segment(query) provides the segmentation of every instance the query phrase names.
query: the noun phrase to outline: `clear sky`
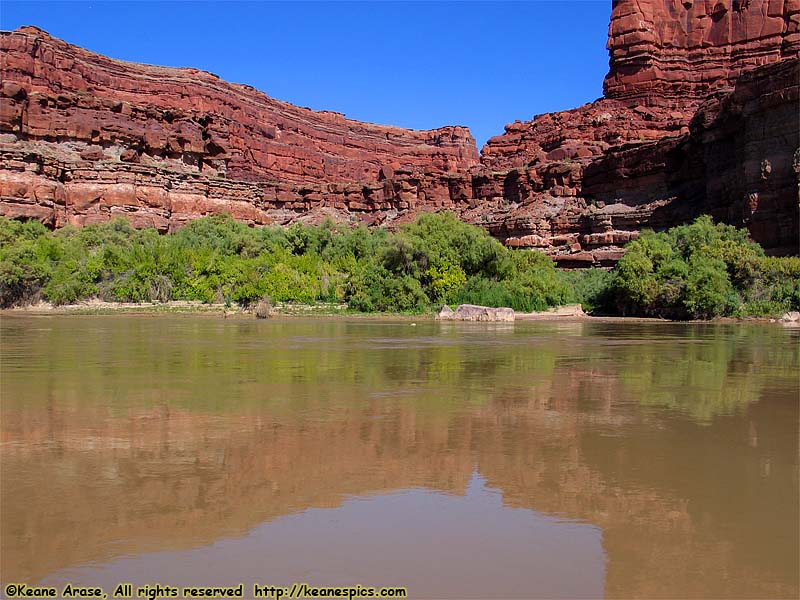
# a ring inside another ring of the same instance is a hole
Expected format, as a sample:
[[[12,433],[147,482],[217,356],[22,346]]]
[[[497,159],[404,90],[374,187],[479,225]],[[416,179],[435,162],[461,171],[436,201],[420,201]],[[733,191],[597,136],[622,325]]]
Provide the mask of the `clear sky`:
[[[469,126],[480,147],[491,136],[501,134],[506,123],[530,119],[536,114],[575,107],[600,97],[609,59],[605,48],[611,1],[433,2],[27,2],[0,0],[0,27],[7,30],[28,24],[37,26],[69,42],[118,59],[171,66],[191,66],[215,73],[226,80],[249,84],[275,98],[311,108],[339,111],[354,119],[420,129],[456,124]]]

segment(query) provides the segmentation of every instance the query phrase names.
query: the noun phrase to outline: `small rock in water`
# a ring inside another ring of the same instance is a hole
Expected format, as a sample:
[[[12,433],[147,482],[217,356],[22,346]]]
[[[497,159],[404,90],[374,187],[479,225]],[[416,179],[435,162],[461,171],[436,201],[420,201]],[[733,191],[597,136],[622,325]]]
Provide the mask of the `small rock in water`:
[[[271,316],[272,310],[272,305],[268,298],[265,297],[260,300],[256,306],[255,310],[255,314],[256,318],[265,319]]]
[[[436,318],[438,320],[452,320],[455,314],[453,310],[447,305],[443,305],[439,312],[437,313]]]

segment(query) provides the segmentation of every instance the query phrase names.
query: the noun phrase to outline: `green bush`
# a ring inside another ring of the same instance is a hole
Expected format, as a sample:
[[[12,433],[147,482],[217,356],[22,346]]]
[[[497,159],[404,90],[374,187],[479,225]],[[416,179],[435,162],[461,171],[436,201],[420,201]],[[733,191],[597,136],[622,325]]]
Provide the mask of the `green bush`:
[[[580,303],[585,311],[607,314],[613,312],[613,299],[611,295],[611,282],[613,278],[612,271],[600,268],[589,268],[560,271],[559,274],[573,291],[575,303]]]
[[[473,275],[455,297],[454,304],[471,304],[496,307],[510,307],[516,310],[527,310],[528,308],[522,297],[521,290],[504,281],[493,280]]]
[[[467,276],[479,274],[488,277],[499,276],[508,260],[509,251],[482,229],[461,222],[452,212],[441,213],[420,215],[414,223],[404,226],[399,233],[390,240],[383,257],[384,266],[393,272],[402,272],[418,278],[431,267],[439,269],[454,266],[460,267]]]
[[[352,275],[345,297],[351,308],[365,312],[385,311],[404,312],[418,312],[424,310],[430,306],[430,300],[423,290],[419,280],[409,275],[395,275],[380,264],[368,263],[364,269]]]
[[[800,259],[795,257],[779,258],[765,257],[761,247],[747,239],[747,232],[724,224],[714,224],[710,217],[704,215],[691,224],[677,227],[662,233],[644,231],[639,239],[629,244],[626,253],[615,268],[609,293],[618,311],[624,315],[656,316],[674,318],[710,318],[716,316],[756,316],[775,315],[800,308]]]
[[[447,303],[451,301],[459,291],[466,283],[467,279],[464,270],[458,265],[447,264],[440,267],[432,266],[425,273],[425,278],[431,291],[431,296],[434,301],[441,303]]]

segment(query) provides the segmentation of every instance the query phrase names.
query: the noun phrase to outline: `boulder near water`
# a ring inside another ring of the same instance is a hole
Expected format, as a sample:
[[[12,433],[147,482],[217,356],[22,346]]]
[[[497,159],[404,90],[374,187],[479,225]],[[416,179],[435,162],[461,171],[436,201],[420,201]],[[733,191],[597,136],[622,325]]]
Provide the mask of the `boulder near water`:
[[[443,305],[441,309],[437,312],[436,319],[439,320],[452,320],[455,313],[448,305]]]
[[[272,304],[268,298],[264,297],[257,304],[254,311],[256,318],[261,319],[265,319],[271,317],[273,309]]]
[[[466,304],[462,304],[454,311],[447,306],[443,307],[436,316],[437,320],[479,321],[482,322],[513,322],[515,319],[515,313],[513,309],[506,307],[500,307],[498,308]]]

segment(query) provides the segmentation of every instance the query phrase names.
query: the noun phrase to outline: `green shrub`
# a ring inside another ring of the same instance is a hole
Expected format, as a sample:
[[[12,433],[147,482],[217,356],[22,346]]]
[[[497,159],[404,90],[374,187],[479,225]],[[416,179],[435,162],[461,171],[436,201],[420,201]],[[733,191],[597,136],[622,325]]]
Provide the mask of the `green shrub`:
[[[458,265],[447,264],[440,267],[432,266],[425,273],[425,277],[428,283],[428,287],[431,291],[431,298],[438,303],[447,303],[451,301],[467,281],[466,275],[463,269]]]
[[[680,226],[663,233],[643,232],[640,238],[628,245],[626,253],[615,268],[609,294],[621,314],[678,318],[706,318],[731,315],[773,315],[800,307],[800,258],[767,258],[760,247],[747,239],[747,232],[724,224],[714,224],[710,217],[703,216],[691,224]]]
[[[698,318],[710,318],[714,316],[731,314],[739,306],[740,302],[730,282],[725,263],[719,259],[693,255],[691,261],[683,299],[683,304],[692,316]]]
[[[353,274],[348,284],[345,298],[352,309],[367,312],[386,312],[390,311],[409,312],[418,312],[424,310],[430,306],[430,300],[423,290],[419,280],[409,275],[397,275],[392,273],[380,264],[368,263],[363,270]]]
[[[454,303],[459,304],[471,304],[495,307],[510,307],[516,310],[525,311],[529,309],[528,303],[523,299],[520,288],[504,281],[493,280],[477,276],[472,276],[456,296]]]
[[[420,215],[414,223],[404,226],[398,234],[391,239],[384,255],[384,264],[390,271],[407,273],[418,278],[432,267],[439,269],[451,266],[459,266],[467,276],[478,274],[491,277],[499,276],[510,252],[484,230],[459,221],[452,212]]]
[[[598,268],[561,271],[560,275],[568,287],[572,289],[575,304],[580,303],[585,311],[607,313],[613,311],[613,301],[610,288],[613,277],[612,271]]]

